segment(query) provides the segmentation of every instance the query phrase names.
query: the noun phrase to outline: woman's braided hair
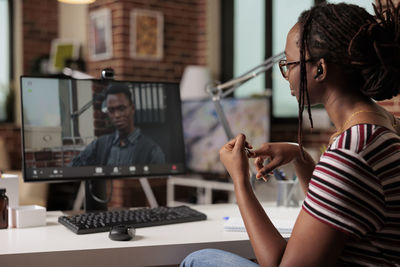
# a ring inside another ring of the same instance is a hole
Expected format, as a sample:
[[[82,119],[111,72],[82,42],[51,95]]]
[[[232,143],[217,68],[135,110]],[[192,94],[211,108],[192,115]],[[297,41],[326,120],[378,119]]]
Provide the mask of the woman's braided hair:
[[[318,5],[302,13],[298,20],[301,29],[300,52],[300,73],[301,77],[300,84],[299,107],[299,143],[302,149],[302,114],[307,98],[308,113],[312,125],[311,113],[307,87],[306,68],[306,54],[312,60],[318,60],[323,57],[326,62],[340,65],[344,72],[344,76],[355,90],[359,90],[365,95],[375,100],[389,99],[399,94],[400,88],[400,13],[399,5],[395,6],[391,0],[387,0],[385,5],[379,0],[377,5],[373,5],[375,13],[375,17],[359,6],[344,3],[336,4],[326,4]]]

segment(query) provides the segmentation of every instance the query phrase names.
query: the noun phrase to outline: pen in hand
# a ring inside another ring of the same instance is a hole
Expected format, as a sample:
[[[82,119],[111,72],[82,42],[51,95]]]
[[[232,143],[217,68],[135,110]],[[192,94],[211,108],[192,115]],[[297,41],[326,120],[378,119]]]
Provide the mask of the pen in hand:
[[[250,145],[246,140],[244,148],[246,154],[248,158],[250,158],[254,156],[254,152],[250,150],[253,148],[252,145]]]
[[[245,151],[248,158],[252,158],[250,157],[254,154],[253,153],[249,148],[245,147]]]

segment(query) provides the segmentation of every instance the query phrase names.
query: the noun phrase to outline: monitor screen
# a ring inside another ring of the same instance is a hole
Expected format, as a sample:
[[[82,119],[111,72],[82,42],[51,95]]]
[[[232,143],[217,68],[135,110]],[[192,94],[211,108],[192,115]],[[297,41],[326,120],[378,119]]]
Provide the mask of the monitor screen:
[[[194,173],[225,174],[225,169],[219,159],[219,150],[227,141],[227,137],[221,123],[219,123],[214,103],[210,100],[195,100],[182,102],[183,125],[187,167],[189,171]],[[268,141],[270,132],[270,117],[269,98],[226,98],[221,101],[222,107],[234,135],[241,133],[245,134],[249,143],[255,148]]]
[[[22,125],[23,147],[23,169],[25,181],[49,181],[74,180],[98,178],[147,177],[185,173],[185,157],[182,126],[179,85],[174,83],[133,82],[95,79],[83,80],[22,76],[21,82]]]

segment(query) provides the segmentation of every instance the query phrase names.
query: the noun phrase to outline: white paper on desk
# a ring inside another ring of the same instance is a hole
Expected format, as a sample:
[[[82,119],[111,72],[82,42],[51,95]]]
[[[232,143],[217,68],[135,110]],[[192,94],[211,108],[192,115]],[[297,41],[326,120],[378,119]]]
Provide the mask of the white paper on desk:
[[[225,231],[236,232],[246,232],[246,229],[243,221],[241,217],[229,217],[224,224],[224,229]],[[292,231],[295,222],[290,220],[278,220],[273,222],[274,225],[281,234],[290,234]]]

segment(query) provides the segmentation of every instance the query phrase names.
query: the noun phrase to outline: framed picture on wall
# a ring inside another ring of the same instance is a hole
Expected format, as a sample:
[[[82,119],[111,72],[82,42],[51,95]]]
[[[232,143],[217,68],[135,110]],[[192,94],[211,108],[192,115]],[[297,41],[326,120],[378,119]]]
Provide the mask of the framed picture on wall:
[[[89,55],[91,60],[95,61],[100,60],[104,60],[112,58],[112,32],[111,11],[107,8],[100,9],[90,12],[89,17]]]
[[[52,41],[50,55],[50,60],[48,65],[48,69],[49,73],[58,73],[62,72],[62,71],[65,66],[66,60],[75,60],[79,58],[79,49],[80,47],[79,42],[72,40],[56,39]]]
[[[131,57],[135,59],[139,59],[160,60],[163,58],[163,40],[164,22],[163,15],[161,12],[149,10],[137,9],[133,9],[130,14],[130,53]]]

